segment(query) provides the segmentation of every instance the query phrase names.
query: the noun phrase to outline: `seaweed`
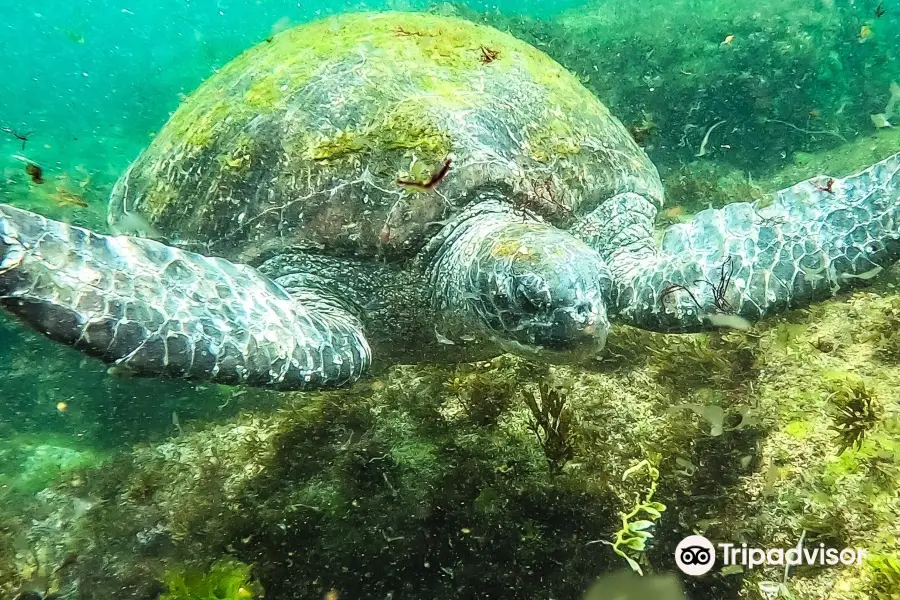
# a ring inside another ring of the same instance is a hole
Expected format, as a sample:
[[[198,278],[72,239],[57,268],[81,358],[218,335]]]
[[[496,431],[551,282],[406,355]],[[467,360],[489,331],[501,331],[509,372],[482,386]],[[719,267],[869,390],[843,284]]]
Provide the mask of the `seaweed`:
[[[893,600],[900,595],[900,556],[878,553],[869,555],[864,565],[869,577],[865,590],[867,598],[874,600]]]
[[[233,559],[225,558],[216,562],[207,570],[188,567],[176,566],[170,567],[162,577],[168,591],[160,596],[160,600],[250,600],[264,597],[264,592],[261,585],[252,579],[250,566]]]
[[[646,492],[642,495],[636,492],[633,507],[627,512],[620,512],[621,528],[616,532],[614,541],[598,540],[598,542],[612,547],[613,551],[625,560],[631,569],[639,575],[644,575],[639,563],[653,535],[650,531],[666,509],[664,504],[653,500],[659,482],[658,455],[641,461],[624,471],[622,478],[623,483],[641,471],[646,470],[649,482]]]
[[[872,392],[860,378],[841,374],[831,378],[828,400],[832,406],[832,416],[834,423],[830,428],[837,433],[837,441],[841,452],[851,449],[859,450],[867,435],[873,430],[880,420],[877,402]]]
[[[572,424],[572,412],[566,403],[566,390],[547,381],[541,381],[538,385],[539,396],[532,392],[523,392],[522,396],[532,415],[528,427],[536,436],[546,457],[551,474],[559,474],[574,455]]]
[[[659,338],[658,345],[649,348],[659,380],[682,392],[700,388],[710,388],[738,394],[752,386],[759,373],[763,356],[758,344],[759,334],[729,331],[663,337]]]

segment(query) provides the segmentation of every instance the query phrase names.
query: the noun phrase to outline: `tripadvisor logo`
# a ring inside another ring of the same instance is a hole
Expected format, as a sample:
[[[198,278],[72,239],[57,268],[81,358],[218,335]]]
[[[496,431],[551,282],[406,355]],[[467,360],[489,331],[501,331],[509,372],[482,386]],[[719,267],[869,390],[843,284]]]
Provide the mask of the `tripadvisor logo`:
[[[828,566],[861,564],[866,556],[866,548],[829,548],[822,544],[812,547],[773,548],[767,549],[750,547],[746,544],[721,543],[714,546],[705,536],[694,535],[684,538],[675,549],[675,561],[680,570],[686,574],[694,576],[702,575],[710,571],[716,563],[716,547],[723,566],[740,565],[750,569],[761,566],[778,566],[813,565]]]
[[[686,574],[696,576],[702,575],[711,570],[715,563],[716,554],[713,544],[704,536],[693,535],[685,538],[677,545],[675,552],[675,561],[680,570]]]

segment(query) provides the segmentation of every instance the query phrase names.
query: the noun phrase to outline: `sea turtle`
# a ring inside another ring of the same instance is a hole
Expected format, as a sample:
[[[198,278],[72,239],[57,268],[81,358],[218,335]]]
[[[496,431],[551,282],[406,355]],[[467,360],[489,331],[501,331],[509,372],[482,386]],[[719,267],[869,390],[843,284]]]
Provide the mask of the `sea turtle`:
[[[500,348],[556,360],[576,360],[602,349],[611,320],[664,332],[687,332],[745,322],[821,299],[867,280],[897,259],[900,248],[900,153],[846,179],[818,177],[779,192],[769,205],[741,203],[699,213],[691,222],[670,227],[659,246],[652,226],[664,194],[656,169],[620,123],[574,76],[537,49],[495,29],[451,17],[397,12],[340,15],[288,30],[245,52],[200,86],[117,182],[109,206],[110,226],[133,235],[104,236],[0,205],[0,302],[9,311],[51,337],[138,372],[288,389],[307,389],[348,385],[367,371],[374,356],[388,360],[483,353]]]

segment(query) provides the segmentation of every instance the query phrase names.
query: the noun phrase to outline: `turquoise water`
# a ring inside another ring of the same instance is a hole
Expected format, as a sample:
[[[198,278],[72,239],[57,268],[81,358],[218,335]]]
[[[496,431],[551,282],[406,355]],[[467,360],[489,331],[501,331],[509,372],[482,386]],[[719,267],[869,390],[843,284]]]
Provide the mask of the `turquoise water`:
[[[428,340],[446,360],[380,362],[353,387],[336,391],[285,392],[172,378],[138,377],[48,339],[5,313],[0,313],[0,600],[119,598],[180,600],[285,599],[565,599],[896,598],[900,591],[900,393],[900,278],[889,264],[863,289],[767,318],[752,328],[675,336],[615,326],[603,355],[586,363],[529,361],[498,351],[459,360],[464,339],[427,324]],[[236,56],[279,32],[340,13],[391,10],[453,15],[503,30],[547,53],[612,110],[661,174],[667,200],[657,228],[687,222],[700,210],[742,201],[768,202],[771,193],[812,177],[827,202],[831,177],[841,179],[900,151],[900,5],[875,0],[630,2],[565,0],[446,3],[168,1],[135,3],[96,1],[68,3],[49,1],[0,7],[0,138],[0,201],[66,223],[108,232],[105,209],[115,182],[200,84],[212,78]],[[853,565],[715,569],[700,578],[680,573],[673,558],[679,540],[692,534],[750,547],[865,547],[872,558]],[[566,146],[574,133],[560,120],[534,155],[548,173],[584,149]],[[423,185],[433,171],[404,155],[389,166],[391,185],[418,178],[423,198],[433,198],[446,184]],[[482,66],[508,58],[480,45]],[[245,176],[243,157],[219,157]],[[437,147],[412,144],[422,157],[445,149]],[[26,163],[41,166],[43,183],[25,170]],[[428,137],[412,127],[389,134]],[[378,315],[379,303],[363,301],[364,310]],[[141,233],[169,241],[173,231]],[[394,259],[380,255],[365,271]],[[641,572],[642,582],[614,578]],[[589,163],[584,178],[601,168]]]

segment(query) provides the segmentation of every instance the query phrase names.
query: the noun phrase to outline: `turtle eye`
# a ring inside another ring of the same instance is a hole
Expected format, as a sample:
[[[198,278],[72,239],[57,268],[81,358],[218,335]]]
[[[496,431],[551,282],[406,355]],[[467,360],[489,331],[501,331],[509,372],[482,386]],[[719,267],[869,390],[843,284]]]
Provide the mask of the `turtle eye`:
[[[544,279],[534,274],[526,274],[516,278],[515,297],[524,310],[532,312],[538,312],[546,309],[550,306],[552,299],[549,287]]]

